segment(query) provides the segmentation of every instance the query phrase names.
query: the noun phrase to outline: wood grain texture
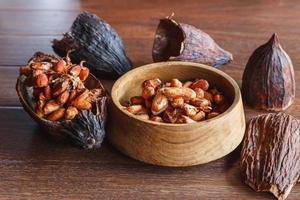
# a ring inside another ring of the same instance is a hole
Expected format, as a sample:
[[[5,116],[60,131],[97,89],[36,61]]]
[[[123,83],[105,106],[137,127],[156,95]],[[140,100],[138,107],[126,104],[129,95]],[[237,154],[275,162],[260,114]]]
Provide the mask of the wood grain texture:
[[[78,150],[66,144],[58,144],[43,135],[43,131],[21,109],[14,89],[19,65],[24,64],[35,51],[42,50],[51,53],[50,40],[61,36],[62,32],[67,31],[76,15],[81,10],[87,10],[95,13],[112,25],[123,39],[128,55],[132,60],[135,67],[152,62],[151,52],[155,30],[159,19],[175,12],[175,17],[178,21],[194,25],[211,35],[221,47],[232,52],[234,59],[233,63],[220,67],[240,84],[243,70],[249,56],[260,45],[266,42],[273,32],[277,32],[282,45],[293,61],[295,71],[296,85],[300,84],[300,19],[300,0],[276,1],[267,0],[247,1],[232,0],[224,1],[212,0],[208,1],[188,0],[156,0],[150,1],[130,0],[126,1],[108,0],[97,1],[93,0],[39,0],[11,0],[9,1],[0,1],[0,99],[0,136],[1,140],[0,151],[0,199],[127,199],[256,199],[272,199],[271,195],[256,193],[242,183],[238,166],[239,150],[222,159],[205,165],[186,168],[163,168],[144,164],[126,157],[106,143],[99,151],[91,152]],[[300,87],[296,87],[296,99],[294,104],[286,111],[300,119]],[[251,109],[246,106],[245,111],[247,120],[251,117],[264,112]],[[300,187],[296,185],[288,199],[294,200],[299,199]],[[104,85],[107,89],[111,88],[113,81],[105,80]]]

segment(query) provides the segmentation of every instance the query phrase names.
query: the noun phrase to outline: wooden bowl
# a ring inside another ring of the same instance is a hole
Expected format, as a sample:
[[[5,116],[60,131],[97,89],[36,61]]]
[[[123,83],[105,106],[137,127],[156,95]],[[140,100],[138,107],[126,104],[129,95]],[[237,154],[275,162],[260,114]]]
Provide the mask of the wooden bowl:
[[[239,88],[236,82],[229,76],[221,71],[209,66],[188,62],[161,62],[147,65],[133,69],[117,80],[113,86],[111,95],[113,103],[110,106],[110,114],[108,126],[108,137],[110,141],[118,150],[131,157],[147,163],[164,166],[189,166],[207,163],[222,157],[233,151],[240,143],[244,135],[245,127],[245,120],[242,100]],[[214,118],[196,123],[188,124],[172,124],[149,121],[140,119],[124,110],[122,103],[134,96],[141,95],[141,84],[145,79],[159,78],[163,81],[168,81],[175,77],[181,80],[192,80],[196,78],[202,78],[206,79],[214,86],[222,91],[229,98],[231,105],[225,112]]]

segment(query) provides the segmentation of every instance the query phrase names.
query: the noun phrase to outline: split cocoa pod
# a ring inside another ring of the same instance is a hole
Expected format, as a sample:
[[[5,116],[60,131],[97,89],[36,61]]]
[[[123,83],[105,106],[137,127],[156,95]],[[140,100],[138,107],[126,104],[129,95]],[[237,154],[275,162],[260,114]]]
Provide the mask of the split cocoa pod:
[[[189,61],[209,65],[215,67],[226,64],[234,59],[231,53],[221,48],[208,34],[197,28],[191,25],[180,23],[171,18],[174,16],[172,14],[171,16],[161,19],[156,31],[152,52],[152,55],[154,62],[167,61],[167,60],[174,61]]]
[[[99,148],[105,135],[105,127],[107,115],[107,108],[108,98],[107,93],[99,80],[89,73],[89,69],[83,66],[83,61],[79,64],[72,64],[68,56],[62,59],[40,52],[36,52],[29,61],[27,65],[20,67],[20,75],[17,80],[16,88],[20,101],[23,106],[25,111],[43,128],[56,138],[67,139],[79,146],[83,148]]]
[[[248,105],[255,108],[271,111],[281,111],[287,109],[293,102],[295,98],[295,82],[293,65],[290,58],[280,45],[277,34],[273,34],[269,41],[256,49],[249,59],[244,72],[242,82],[242,92],[243,98]]]

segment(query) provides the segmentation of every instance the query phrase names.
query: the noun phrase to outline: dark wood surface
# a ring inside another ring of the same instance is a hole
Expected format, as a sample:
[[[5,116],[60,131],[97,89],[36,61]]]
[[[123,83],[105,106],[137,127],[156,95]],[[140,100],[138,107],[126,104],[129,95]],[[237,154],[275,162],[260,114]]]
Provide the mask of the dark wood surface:
[[[136,161],[123,155],[117,151],[106,142],[100,150],[94,151],[79,150],[67,144],[58,143],[48,138],[32,119],[21,108],[14,88],[19,66],[25,63],[35,51],[41,50],[51,53],[50,40],[60,37],[63,32],[67,31],[77,14],[82,10],[87,10],[95,13],[111,24],[123,39],[129,56],[136,67],[151,62],[151,51],[154,33],[159,19],[174,12],[179,21],[195,25],[211,35],[221,46],[233,53],[234,61],[221,69],[230,75],[240,84],[243,70],[249,56],[256,47],[268,40],[273,32],[277,32],[283,47],[293,60],[297,84],[300,84],[300,1],[261,1],[244,1],[234,0],[222,1],[212,0],[208,1],[188,0],[165,1],[161,0],[143,1],[134,0],[128,1],[107,0],[99,1],[86,0],[82,1],[72,0],[42,0],[38,1],[30,0],[25,1],[19,0],[2,1],[0,3],[0,128],[0,199],[229,199],[274,199],[271,195],[254,192],[242,182],[238,165],[239,157],[239,148],[224,158],[205,165],[185,168],[168,168],[149,165]],[[285,111],[300,118],[300,99],[296,98],[295,104]],[[300,199],[300,186],[296,184],[288,199]],[[246,119],[264,112],[254,110],[246,107]],[[104,80],[104,84],[109,90],[114,81]],[[297,97],[300,92],[300,87],[297,87]]]

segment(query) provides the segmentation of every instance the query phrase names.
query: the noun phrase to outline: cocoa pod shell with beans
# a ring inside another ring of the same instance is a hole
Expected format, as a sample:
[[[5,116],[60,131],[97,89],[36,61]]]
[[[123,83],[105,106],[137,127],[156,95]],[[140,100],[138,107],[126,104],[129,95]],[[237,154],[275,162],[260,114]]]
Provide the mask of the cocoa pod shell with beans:
[[[258,192],[270,192],[279,199],[282,200],[286,199],[295,184],[296,184],[300,177],[300,125],[299,120],[290,115],[283,113],[270,113],[268,114],[262,115],[252,118],[248,123],[242,147],[241,158],[241,167],[243,176],[245,183]]]
[[[131,67],[131,62],[127,56],[125,50],[122,40],[114,29],[106,22],[95,15],[87,12],[84,12],[79,14],[73,23],[69,31],[65,33],[62,39],[53,39],[52,44],[53,49],[60,57],[65,57],[70,50],[71,52],[69,55],[73,63],[78,63],[83,60],[86,61],[86,65],[95,75],[107,78],[111,78],[119,76],[128,71]]]
[[[98,93],[91,103],[92,105],[91,109],[81,110],[73,107],[66,96],[62,101],[59,96],[48,95],[52,99],[48,99],[43,95],[44,90],[41,90],[42,92],[37,99],[34,95],[34,91],[41,91],[35,85],[29,86],[26,84],[27,75],[20,73],[16,85],[16,90],[24,110],[45,130],[56,139],[70,141],[78,146],[82,148],[91,149],[100,147],[105,135],[105,128],[107,116],[107,112],[108,96],[106,91],[100,81],[96,77],[91,74],[89,74],[85,82],[81,82],[87,91],[95,91],[95,88],[102,92]],[[65,81],[66,77],[74,81],[80,81],[78,77],[73,77],[67,72],[63,72],[66,74],[59,74],[54,70],[58,69],[53,66],[56,66],[60,60],[54,56],[38,52],[28,62],[27,66],[32,66],[32,63],[48,62],[54,65],[44,72],[50,76],[54,74],[57,77],[51,81],[47,87],[47,91],[51,92],[56,81]],[[68,84],[68,88],[64,91],[70,90],[73,94],[76,90],[76,85]],[[70,63],[68,64],[71,66],[74,64]],[[67,95],[69,99],[71,95]],[[60,72],[65,70],[58,70]]]
[[[232,60],[233,58],[231,53],[221,48],[208,34],[197,28],[191,25],[176,22],[171,16],[161,19],[156,31],[152,52],[152,55],[154,62],[167,61],[167,60],[176,61],[189,61],[209,65],[215,67],[226,64]]]
[[[243,74],[242,85],[242,92],[243,98],[248,105],[255,108],[271,111],[282,111],[289,107],[293,102],[295,98],[295,82],[293,65],[290,58],[280,45],[277,34],[273,34],[269,41],[256,49],[249,59]]]

